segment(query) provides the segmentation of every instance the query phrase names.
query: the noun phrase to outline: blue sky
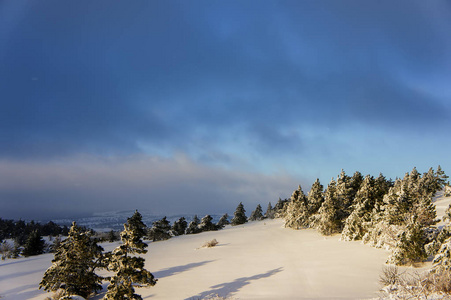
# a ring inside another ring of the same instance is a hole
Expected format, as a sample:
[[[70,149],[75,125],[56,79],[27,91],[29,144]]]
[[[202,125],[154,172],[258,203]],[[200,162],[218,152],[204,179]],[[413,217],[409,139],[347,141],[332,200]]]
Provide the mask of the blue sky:
[[[402,176],[416,166],[421,173],[440,165],[448,173],[451,169],[449,132],[451,128],[451,4],[447,1],[191,1],[45,1],[3,0],[0,5],[0,197],[2,218],[48,218],[81,215],[102,211],[136,209],[162,214],[183,213],[231,213],[241,200],[249,213],[259,203],[265,206],[289,195],[300,183],[306,191],[317,177],[325,185],[343,169],[350,175],[356,171],[377,176],[381,172],[388,177]]]

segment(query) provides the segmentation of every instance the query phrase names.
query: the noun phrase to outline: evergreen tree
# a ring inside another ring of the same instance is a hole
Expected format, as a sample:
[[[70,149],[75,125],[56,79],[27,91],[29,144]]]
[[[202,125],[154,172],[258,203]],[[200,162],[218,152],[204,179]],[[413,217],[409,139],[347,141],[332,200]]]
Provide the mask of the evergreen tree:
[[[295,191],[294,190],[290,199],[292,202],[295,201],[300,201],[305,203],[307,202],[307,198],[305,194],[302,189],[301,185],[298,185],[298,187]]]
[[[14,242],[13,249],[12,248],[11,258],[15,259],[19,257],[20,253],[20,245],[16,242]]]
[[[52,244],[50,248],[50,252],[55,253],[60,246],[62,242],[61,235],[60,237],[59,235],[55,237]]]
[[[383,203],[384,194],[385,195],[386,195],[391,187],[392,187],[394,183],[390,180],[387,180],[384,175],[381,172],[378,177],[375,180],[375,187],[374,185],[375,191],[375,198],[376,200],[375,207],[377,211],[380,211],[380,208]]]
[[[275,211],[272,206],[270,201],[269,203],[265,214],[265,218],[272,219],[276,218],[275,217]]]
[[[436,173],[436,176],[438,184],[437,191],[442,188],[447,184],[447,179],[450,177],[448,176],[447,176],[443,170],[442,170],[440,165],[438,165]]]
[[[438,252],[435,256],[433,260],[433,266],[432,270],[435,272],[444,272],[451,273],[451,237],[449,237],[442,243]]]
[[[315,182],[313,184],[308,194],[308,207],[307,207],[309,215],[311,215],[316,214],[324,201],[323,190],[323,186],[320,182],[318,178],[317,178]]]
[[[91,238],[92,234],[88,231],[83,231],[74,221],[69,231],[68,236],[60,245],[56,250],[52,261],[52,265],[45,273],[39,287],[48,292],[62,290],[63,296],[78,295],[86,298],[93,293],[96,293],[102,289],[101,285],[103,277],[98,276],[95,272],[96,268],[101,267],[101,261],[103,248],[97,245],[97,243]]]
[[[315,226],[321,234],[326,235],[330,235],[334,233],[338,233],[340,230],[341,222],[337,215],[338,211],[336,206],[337,200],[337,185],[333,177],[325,192],[325,199],[320,208],[317,215],[315,217]]]
[[[199,228],[200,221],[197,215],[195,215],[193,219],[189,224],[187,229],[186,230],[186,234],[194,234],[199,233],[201,232]]]
[[[127,223],[124,225],[124,229],[121,234],[122,245],[116,248],[112,253],[108,255],[108,270],[116,274],[109,279],[110,283],[108,286],[105,299],[109,300],[130,299],[135,299],[142,300],[141,296],[135,293],[135,287],[149,287],[155,285],[157,281],[151,273],[144,268],[145,259],[135,254],[143,254],[148,253],[146,249],[148,245],[142,240],[146,232],[146,226],[142,221],[142,216],[137,210],[132,217],[127,219]]]
[[[342,233],[342,240],[357,240],[362,239],[365,234],[369,230],[371,226],[372,214],[376,201],[375,181],[372,176],[367,175],[361,185],[359,190],[356,195],[354,201],[353,210],[349,217],[346,219],[344,227]]]
[[[262,208],[260,204],[259,203],[254,211],[253,210],[249,218],[249,221],[260,221],[264,219]]]
[[[110,243],[114,242],[118,240],[118,237],[117,237],[115,232],[112,230],[111,229],[108,233],[107,239]]]
[[[28,237],[24,246],[23,252],[22,253],[25,257],[42,254],[44,251],[44,247],[45,243],[41,236],[37,230],[36,230],[32,232],[31,232]]]
[[[351,190],[351,192],[350,190],[351,196],[349,196],[353,199],[357,193],[361,186],[364,180],[364,176],[358,171],[356,171],[350,179],[349,182],[349,186]]]
[[[422,226],[416,221],[416,217],[414,215],[407,225],[405,230],[400,231],[399,235],[398,235],[396,244],[393,252],[390,256],[387,262],[392,263],[398,265],[411,264],[422,261],[427,258],[427,255],[424,247],[426,243],[424,232]]]
[[[247,222],[247,218],[245,214],[245,210],[243,205],[241,202],[237,207],[235,213],[234,211],[234,216],[231,221],[231,225],[234,226],[246,223]]]
[[[339,223],[340,231],[343,226],[344,221],[350,214],[352,212],[352,208],[354,191],[350,184],[350,177],[345,174],[343,169],[337,179],[336,186],[336,198],[337,220]]]
[[[169,222],[165,215],[165,217],[160,220],[153,222],[153,224],[152,228],[148,231],[148,238],[152,240],[153,241],[157,241],[166,240],[170,238],[171,237],[170,233],[171,227]]]
[[[285,220],[285,227],[289,228],[298,229],[305,228],[309,226],[309,216],[306,204],[302,201],[295,200],[290,202],[287,207],[284,220]]]
[[[219,220],[217,224],[217,227],[221,229],[225,227],[225,226],[230,224],[229,217],[227,213],[223,215]]]
[[[290,201],[286,207],[286,211],[284,215],[285,223],[285,227],[296,229],[304,228],[309,226],[309,218],[310,216],[308,210],[308,198],[304,193],[301,186],[299,185],[297,190],[293,191]]]
[[[218,229],[216,225],[212,222],[213,218],[209,215],[206,215],[206,216],[202,218],[200,223],[199,226],[200,231],[214,231]]]
[[[283,199],[280,198],[279,199],[275,206],[274,205],[275,218],[284,218],[288,204],[288,199],[281,200]]]
[[[174,223],[171,230],[174,236],[184,235],[187,228],[187,223],[185,218],[183,216],[176,221]]]

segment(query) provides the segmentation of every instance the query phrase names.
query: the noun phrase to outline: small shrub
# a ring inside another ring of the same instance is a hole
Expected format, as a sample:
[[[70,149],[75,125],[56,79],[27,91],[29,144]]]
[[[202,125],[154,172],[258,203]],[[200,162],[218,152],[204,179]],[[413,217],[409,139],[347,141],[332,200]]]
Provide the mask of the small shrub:
[[[383,269],[380,277],[380,281],[383,286],[382,291],[389,297],[385,297],[382,299],[450,299],[448,297],[451,293],[451,275],[449,271],[445,270],[438,270],[427,272],[406,272],[408,271],[400,272],[397,266],[388,266]]]
[[[202,247],[204,248],[208,248],[215,247],[218,243],[219,242],[215,239],[213,239],[213,240],[205,242]]]
[[[382,273],[379,280],[382,285],[385,286],[394,285],[398,283],[400,275],[398,267],[389,265],[390,266],[385,266],[382,271]]]

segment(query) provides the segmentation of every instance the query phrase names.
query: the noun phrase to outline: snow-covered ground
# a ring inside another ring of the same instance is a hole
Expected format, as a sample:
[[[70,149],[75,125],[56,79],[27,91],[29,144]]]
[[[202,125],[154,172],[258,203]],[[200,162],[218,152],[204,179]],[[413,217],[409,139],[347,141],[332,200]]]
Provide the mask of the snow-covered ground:
[[[325,237],[313,230],[294,230],[283,228],[283,220],[277,219],[251,223],[218,231],[177,237],[166,241],[149,243],[149,252],[145,255],[146,266],[160,281],[153,287],[136,290],[145,299],[201,299],[216,294],[233,299],[361,299],[376,298],[381,287],[378,281],[381,271],[388,256],[388,252],[370,247],[359,242],[347,242],[339,241],[339,236]],[[18,300],[27,299],[43,299],[51,295],[38,289],[38,285],[45,271],[51,265],[52,253],[33,257],[0,261],[0,296],[4,299]],[[439,217],[441,217],[451,198],[438,198],[436,204]],[[219,243],[215,248],[200,248],[204,243],[215,238]],[[102,245],[107,250],[112,250],[119,243],[106,243]],[[101,294],[93,299],[102,299]]]

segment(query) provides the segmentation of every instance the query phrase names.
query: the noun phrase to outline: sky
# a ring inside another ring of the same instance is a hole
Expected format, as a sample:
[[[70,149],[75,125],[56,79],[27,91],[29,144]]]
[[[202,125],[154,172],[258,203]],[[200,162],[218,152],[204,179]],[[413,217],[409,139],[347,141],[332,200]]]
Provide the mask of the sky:
[[[0,218],[33,219],[85,216],[99,212],[137,209],[157,214],[232,213],[241,201],[249,214],[259,203],[265,209],[268,203],[290,196],[300,183],[306,192],[317,177],[324,186],[343,169],[350,176],[356,171],[376,176],[382,173],[388,178],[401,177],[415,166],[421,173],[440,165],[445,172],[451,172],[451,1],[347,1],[241,1],[198,0],[188,1],[121,1],[1,0],[0,9]]]

